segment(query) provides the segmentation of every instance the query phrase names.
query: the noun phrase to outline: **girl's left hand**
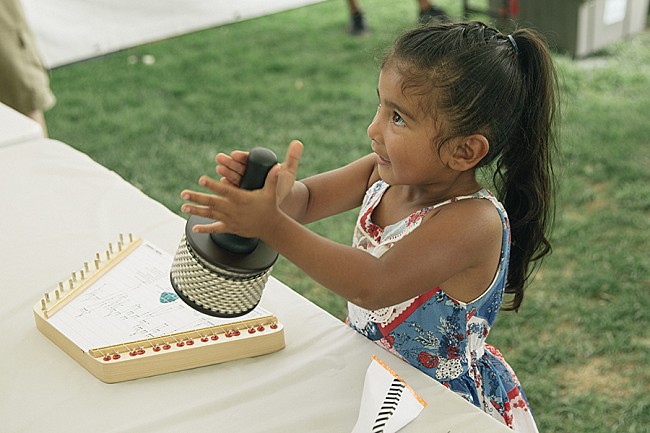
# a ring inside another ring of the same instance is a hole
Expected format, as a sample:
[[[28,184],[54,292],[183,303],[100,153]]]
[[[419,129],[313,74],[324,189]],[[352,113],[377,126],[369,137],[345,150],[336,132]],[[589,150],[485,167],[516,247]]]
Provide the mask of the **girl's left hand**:
[[[215,194],[204,193],[188,190],[184,190],[181,194],[182,199],[194,203],[186,203],[180,208],[183,212],[216,220],[214,223],[194,226],[194,232],[211,233],[230,233],[245,237],[254,237],[259,238],[273,230],[276,218],[280,213],[277,203],[276,193],[278,178],[281,168],[279,163],[269,171],[263,188],[251,191],[240,189],[233,185],[215,180],[207,176],[202,176],[199,180],[199,184]]]

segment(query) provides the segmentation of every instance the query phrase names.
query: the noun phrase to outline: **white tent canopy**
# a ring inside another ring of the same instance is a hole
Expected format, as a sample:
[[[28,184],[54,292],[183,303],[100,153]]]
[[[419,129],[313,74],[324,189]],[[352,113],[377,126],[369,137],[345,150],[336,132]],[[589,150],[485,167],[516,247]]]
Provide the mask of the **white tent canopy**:
[[[323,0],[22,0],[26,15],[32,29],[45,66],[52,68],[127,48],[203,29],[316,3]]]

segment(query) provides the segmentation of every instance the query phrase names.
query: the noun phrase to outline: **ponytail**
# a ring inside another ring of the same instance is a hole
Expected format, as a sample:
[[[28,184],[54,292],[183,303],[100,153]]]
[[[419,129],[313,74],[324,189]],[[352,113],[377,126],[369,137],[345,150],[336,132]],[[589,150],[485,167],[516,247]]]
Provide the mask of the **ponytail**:
[[[512,38],[516,44],[523,85],[522,109],[511,138],[504,145],[500,157],[497,161],[494,177],[497,193],[508,213],[511,224],[512,243],[506,292],[514,295],[511,303],[503,308],[517,310],[522,302],[527,281],[544,256],[551,252],[551,245],[548,238],[554,215],[553,198],[556,186],[552,166],[552,157],[555,152],[555,129],[557,106],[557,80],[549,51],[542,39],[531,30],[521,29],[513,33]]]
[[[511,303],[505,305],[504,309],[517,310],[522,302],[526,283],[539,260],[552,250],[547,235],[553,219],[554,177],[550,160],[554,151],[554,128],[556,120],[557,81],[549,51],[541,37],[530,29],[521,29],[508,36],[479,22],[440,24],[413,29],[400,37],[385,58],[382,67],[388,64],[397,67],[404,80],[404,86],[422,96],[429,95],[428,105],[433,116],[438,112],[443,113],[448,121],[449,129],[441,141],[477,133],[484,135],[490,144],[489,152],[476,167],[482,167],[496,161],[493,179],[497,194],[509,216],[512,242],[506,293],[514,295]]]

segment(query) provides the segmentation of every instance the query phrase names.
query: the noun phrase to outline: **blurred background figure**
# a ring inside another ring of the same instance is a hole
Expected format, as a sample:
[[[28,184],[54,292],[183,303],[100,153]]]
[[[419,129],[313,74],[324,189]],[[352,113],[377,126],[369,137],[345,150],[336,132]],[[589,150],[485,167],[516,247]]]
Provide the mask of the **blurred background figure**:
[[[44,116],[44,112],[53,107],[56,100],[50,88],[48,72],[43,65],[35,45],[33,34],[26,21],[22,5],[19,0],[0,0],[0,102],[1,102],[37,121],[42,127],[44,136],[48,135]]]
[[[368,28],[364,13],[358,0],[347,0],[351,21],[349,30],[352,35],[362,35],[368,32]],[[448,21],[450,20],[443,9],[435,6],[428,0],[416,0],[419,7],[419,22],[424,23],[435,20],[442,21]]]

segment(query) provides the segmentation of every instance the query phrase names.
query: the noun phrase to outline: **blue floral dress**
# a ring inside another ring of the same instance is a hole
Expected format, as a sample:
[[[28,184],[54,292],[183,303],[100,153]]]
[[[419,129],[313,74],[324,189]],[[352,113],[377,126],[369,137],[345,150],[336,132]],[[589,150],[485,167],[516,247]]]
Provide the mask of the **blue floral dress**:
[[[371,216],[389,185],[379,180],[366,193],[355,229],[353,246],[379,257],[395,243],[417,228],[426,214],[434,209],[455,201],[467,199],[486,199],[493,203],[502,218],[503,233],[500,264],[496,276],[487,290],[474,301],[466,303],[453,299],[438,287],[400,304],[378,310],[367,310],[348,302],[348,322],[350,326],[365,336],[422,371],[517,432],[538,432],[526,399],[516,376],[497,349],[487,344],[485,340],[500,308],[506,280],[510,246],[510,230],[505,210],[495,197],[485,189],[471,195],[459,197],[419,210],[403,220],[383,228],[373,224]]]

